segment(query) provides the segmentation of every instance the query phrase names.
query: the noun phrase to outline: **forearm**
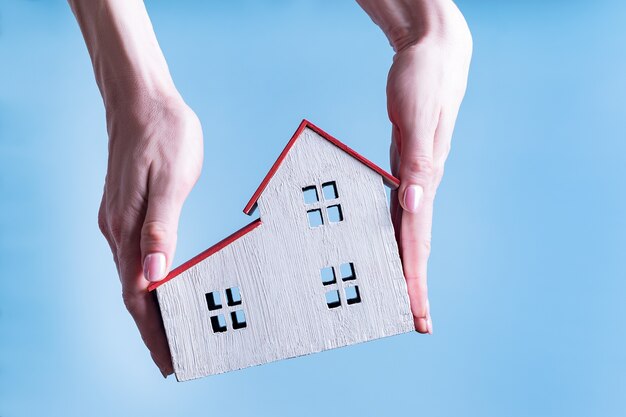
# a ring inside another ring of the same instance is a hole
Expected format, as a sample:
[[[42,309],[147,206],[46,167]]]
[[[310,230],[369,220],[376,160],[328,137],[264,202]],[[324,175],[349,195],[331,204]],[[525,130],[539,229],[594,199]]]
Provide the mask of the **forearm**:
[[[68,0],[81,28],[92,62],[97,83],[107,108],[123,101],[135,99],[139,96],[160,96],[177,95],[166,61],[159,46],[144,4],[142,0]]]
[[[456,38],[465,36],[470,34],[463,17],[454,3],[450,0],[356,0],[370,17],[383,31],[396,52],[415,44],[428,37],[447,38]]]

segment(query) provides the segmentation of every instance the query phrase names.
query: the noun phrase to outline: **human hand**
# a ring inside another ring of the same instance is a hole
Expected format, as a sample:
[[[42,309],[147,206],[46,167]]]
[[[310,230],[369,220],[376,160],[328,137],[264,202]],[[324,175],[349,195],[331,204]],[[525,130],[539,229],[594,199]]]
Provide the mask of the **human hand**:
[[[201,170],[203,155],[202,131],[200,123],[194,112],[178,97],[147,97],[141,94],[133,95],[139,99],[107,106],[107,125],[109,136],[109,157],[104,191],[98,217],[99,227],[110,245],[122,285],[122,296],[126,307],[134,319],[143,340],[150,351],[153,359],[165,377],[173,372],[170,354],[158,306],[153,294],[147,291],[149,281],[157,281],[165,277],[171,266],[176,246],[178,221],[183,203],[197,180]]]
[[[445,22],[445,28],[422,36],[414,43],[415,37],[403,36],[393,43],[397,52],[388,76],[387,92],[389,117],[392,123],[392,139],[390,150],[392,173],[400,179],[401,185],[391,195],[391,216],[396,232],[416,330],[421,333],[432,333],[432,322],[427,290],[427,266],[431,248],[431,235],[434,198],[444,172],[444,164],[450,150],[451,139],[458,111],[465,92],[472,49],[471,35],[463,17],[456,7],[446,9],[447,14],[439,13],[440,22]]]
[[[165,377],[173,372],[170,354],[160,314],[154,294],[147,291],[149,281],[158,281],[166,276],[173,260],[176,245],[178,221],[183,203],[200,174],[203,155],[202,132],[200,123],[194,112],[185,104],[175,86],[152,27],[144,2],[140,0],[68,0],[77,19],[92,61],[95,77],[105,105],[109,140],[109,157],[104,191],[98,217],[99,225],[111,248],[121,282],[123,300],[155,362]]]

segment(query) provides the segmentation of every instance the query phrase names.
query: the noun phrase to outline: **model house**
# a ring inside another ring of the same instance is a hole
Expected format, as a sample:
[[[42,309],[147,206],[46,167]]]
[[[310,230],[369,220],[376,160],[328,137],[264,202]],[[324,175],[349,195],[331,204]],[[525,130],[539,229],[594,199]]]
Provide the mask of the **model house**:
[[[163,281],[150,285],[150,290],[156,290],[177,379],[182,381],[411,331],[414,327],[404,278],[388,207],[385,186],[396,188],[400,183],[397,179],[305,119],[301,124],[243,210],[248,215],[258,212],[259,218],[174,270]]]

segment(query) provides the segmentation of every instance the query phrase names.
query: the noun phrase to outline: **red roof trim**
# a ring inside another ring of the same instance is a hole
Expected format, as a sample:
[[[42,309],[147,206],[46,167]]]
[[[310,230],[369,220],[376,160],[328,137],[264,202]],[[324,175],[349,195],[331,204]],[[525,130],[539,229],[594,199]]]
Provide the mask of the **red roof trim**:
[[[395,189],[400,185],[400,181],[395,177],[384,170],[340,141],[307,120],[304,119],[277,159],[274,163],[265,177],[244,208],[243,212],[249,215],[253,212],[258,199],[288,153],[304,129],[308,127],[319,135],[350,155],[382,176],[384,183],[388,186]]]
[[[261,219],[255,219],[255,220],[217,243],[191,259],[171,271],[163,280],[152,283],[148,286],[148,291],[152,291],[182,273],[230,244],[262,224]]]

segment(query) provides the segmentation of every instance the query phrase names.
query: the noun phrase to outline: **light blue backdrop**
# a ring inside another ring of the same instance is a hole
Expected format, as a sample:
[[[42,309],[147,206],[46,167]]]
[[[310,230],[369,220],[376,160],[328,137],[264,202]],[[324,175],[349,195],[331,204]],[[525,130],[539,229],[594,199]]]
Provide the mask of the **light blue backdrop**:
[[[105,170],[106,137],[103,110],[83,41],[67,5],[61,1],[0,1],[0,416],[161,416],[190,415],[267,416],[370,415],[477,416],[626,416],[626,274],[624,264],[626,248],[626,133],[626,7],[623,1],[460,1],[474,35],[475,50],[467,96],[460,113],[451,155],[437,201],[430,283],[435,336],[411,334],[186,383],[161,379],[119,297],[119,285],[109,250],[95,223]],[[147,4],[178,87],[202,120],[206,137],[204,173],[183,210],[176,263],[182,262],[249,221],[241,209],[302,118],[308,118],[386,168],[389,132],[384,95],[386,73],[392,55],[385,38],[353,1],[222,1],[154,1]]]

